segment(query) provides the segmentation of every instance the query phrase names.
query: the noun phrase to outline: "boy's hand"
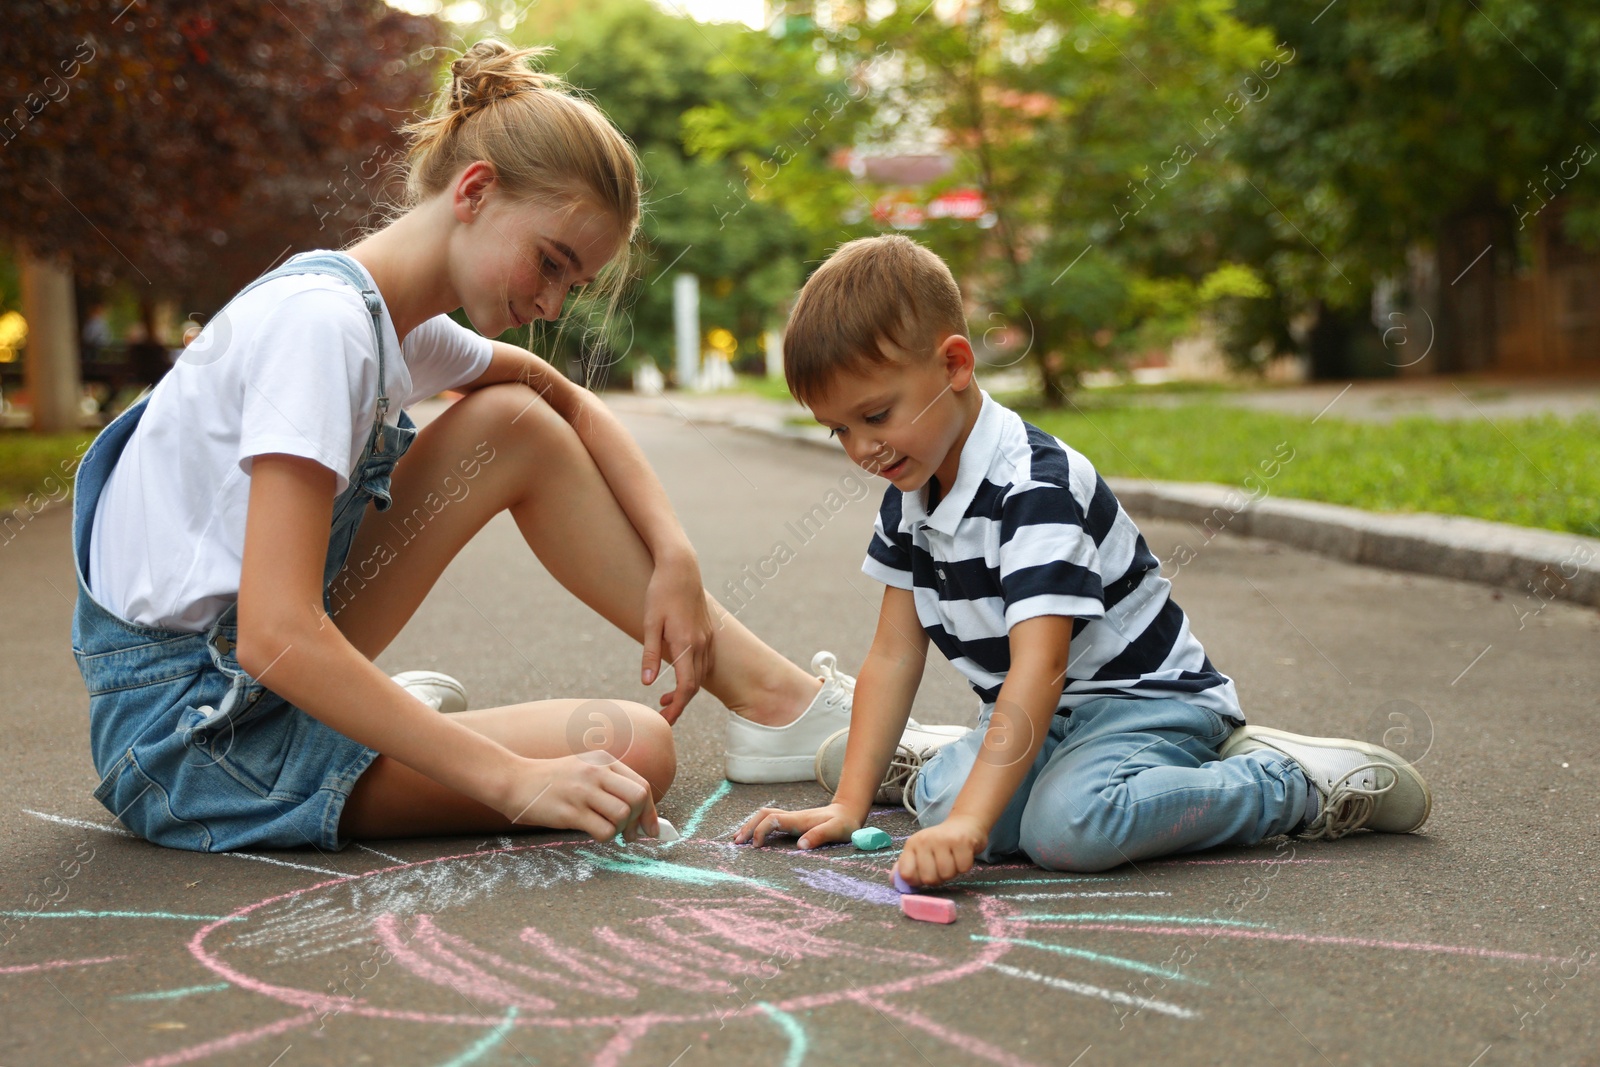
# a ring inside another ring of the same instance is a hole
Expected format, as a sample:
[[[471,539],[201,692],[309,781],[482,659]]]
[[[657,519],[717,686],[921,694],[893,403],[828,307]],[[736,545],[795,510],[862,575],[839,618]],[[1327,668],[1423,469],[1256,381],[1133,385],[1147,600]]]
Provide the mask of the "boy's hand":
[[[792,812],[764,806],[746,820],[735,835],[734,842],[739,845],[752,838],[756,847],[763,845],[768,835],[775,832],[785,832],[799,835],[798,848],[808,849],[832,842],[850,840],[854,831],[861,828],[862,821],[839,804],[831,804],[827,806]]]
[[[896,867],[904,881],[914,886],[932,887],[955,878],[971,869],[976,855],[987,845],[988,831],[974,821],[960,816],[952,816],[945,821],[917,832],[906,841]]]

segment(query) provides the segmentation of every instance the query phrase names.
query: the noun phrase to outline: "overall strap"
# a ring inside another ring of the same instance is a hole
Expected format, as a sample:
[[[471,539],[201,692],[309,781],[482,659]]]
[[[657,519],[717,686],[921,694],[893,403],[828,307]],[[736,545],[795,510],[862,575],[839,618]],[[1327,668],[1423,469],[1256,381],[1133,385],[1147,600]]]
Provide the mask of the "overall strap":
[[[274,278],[311,273],[327,274],[340,278],[360,293],[369,311],[378,358],[378,387],[376,425],[378,446],[382,448],[384,421],[390,403],[386,390],[385,363],[385,348],[381,326],[382,302],[378,292],[369,286],[362,268],[350,255],[340,251],[324,250],[296,254],[277,267],[265,273],[244,287],[233,299]]]

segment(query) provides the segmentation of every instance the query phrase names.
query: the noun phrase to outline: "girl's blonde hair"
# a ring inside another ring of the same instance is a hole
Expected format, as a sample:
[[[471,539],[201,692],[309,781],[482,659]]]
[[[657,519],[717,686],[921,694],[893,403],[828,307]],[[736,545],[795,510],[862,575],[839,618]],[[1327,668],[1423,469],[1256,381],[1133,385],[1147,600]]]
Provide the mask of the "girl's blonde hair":
[[[613,217],[622,235],[621,249],[583,301],[591,317],[599,311],[598,335],[607,337],[629,275],[641,210],[639,162],[632,145],[599,108],[556,75],[534,69],[528,62],[553,52],[551,48],[517,48],[492,37],[475,43],[450,65],[451,80],[436,93],[430,116],[402,127],[408,141],[404,207],[410,208],[447,189],[462,169],[478,159],[491,163],[501,184],[512,197],[565,207],[587,203]],[[585,332],[586,343],[597,331],[592,325]],[[558,327],[556,343],[566,329]]]
[[[462,168],[479,159],[492,163],[499,180],[514,197],[561,203],[585,199],[612,215],[630,242],[640,215],[639,166],[633,147],[600,110],[557,76],[531,68],[528,60],[551,53],[549,48],[515,48],[495,38],[476,42],[450,66],[451,80],[436,93],[431,115],[402,128],[410,141],[407,154],[406,207],[411,207],[447,188]]]

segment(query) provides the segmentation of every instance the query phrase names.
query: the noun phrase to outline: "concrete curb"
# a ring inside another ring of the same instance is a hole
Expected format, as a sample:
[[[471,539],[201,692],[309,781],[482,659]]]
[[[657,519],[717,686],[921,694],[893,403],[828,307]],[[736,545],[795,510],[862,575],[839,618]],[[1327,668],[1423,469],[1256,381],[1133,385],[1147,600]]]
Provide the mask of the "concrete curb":
[[[1521,592],[1530,615],[1555,600],[1600,608],[1600,539],[1462,517],[1426,513],[1388,514],[1323,503],[1252,495],[1241,489],[1212,483],[1180,483],[1108,477],[1107,482],[1131,514],[1190,523],[1203,544],[1222,532],[1268,539],[1352,563],[1480,583]],[[690,421],[733,428],[836,452],[843,451],[823,431],[787,425],[780,419],[721,413],[687,412],[674,403],[672,410]]]
[[[1349,562],[1480,583],[1517,590],[1529,599],[1530,613],[1557,599],[1600,608],[1600,539],[1462,517],[1431,514],[1381,514],[1341,505],[1266,497],[1254,500],[1243,490],[1210,483],[1170,483],[1108,477],[1108,483],[1129,511],[1142,515],[1188,522],[1205,542],[1222,531],[1273,540]]]

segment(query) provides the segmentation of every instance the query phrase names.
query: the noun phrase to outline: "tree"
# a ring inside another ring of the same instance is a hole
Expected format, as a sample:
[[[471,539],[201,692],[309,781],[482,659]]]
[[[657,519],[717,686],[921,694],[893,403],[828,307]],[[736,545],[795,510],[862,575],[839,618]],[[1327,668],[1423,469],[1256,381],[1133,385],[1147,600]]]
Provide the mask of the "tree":
[[[1118,340],[1131,344],[1150,319],[1197,306],[1203,280],[1226,265],[1211,229],[1222,189],[1243,180],[1226,147],[1233,123],[1251,121],[1243,87],[1248,79],[1259,96],[1280,66],[1269,34],[1239,24],[1223,0],[1159,0],[1137,6],[1083,5],[1074,0],[975,0],[946,21],[923,3],[900,5],[877,19],[857,5],[839,24],[817,28],[799,54],[851,87],[869,113],[862,121],[833,124],[826,135],[869,155],[914,147],[952,153],[956,165],[930,192],[958,185],[978,187],[992,213],[987,227],[952,221],[928,222],[916,235],[946,257],[970,296],[1026,337],[1047,400],[1063,401],[1079,370],[1108,358]],[[741,101],[698,119],[699,142],[717,151],[772,129],[793,128],[791,99]],[[820,165],[769,186],[796,213],[807,200],[854,202],[859,219],[880,191]]]
[[[595,308],[574,307],[578,327],[545,342],[556,347],[587,347],[593,372],[633,354],[647,359],[670,352],[672,344],[672,275],[685,271],[700,275],[702,319],[732,331],[745,351],[758,350],[762,333],[803,278],[802,260],[811,246],[803,227],[783,207],[753,198],[736,168],[725,160],[693,155],[685,146],[684,116],[705,107],[760,94],[775,44],[742,26],[700,23],[666,14],[647,0],[603,0],[582,8],[533,9],[530,19],[511,32],[517,44],[555,46],[548,65],[590,96],[634,143],[640,153],[645,183],[644,218],[627,315],[602,324]]]
[[[1239,0],[1238,15],[1289,42],[1299,54],[1241,147],[1240,157],[1268,199],[1288,211],[1305,236],[1288,231],[1283,253],[1262,263],[1277,287],[1316,311],[1320,333],[1312,345],[1322,374],[1341,374],[1350,370],[1350,345],[1361,330],[1376,278],[1404,278],[1419,251],[1434,264],[1438,356],[1443,370],[1468,370],[1488,364],[1495,335],[1495,279],[1528,259],[1533,224],[1553,200],[1566,207],[1560,226],[1567,238],[1593,246],[1600,237],[1600,192],[1591,163],[1600,144],[1600,69],[1592,60],[1600,43],[1600,12],[1588,6],[1492,0],[1459,5],[1410,0],[1348,0],[1320,14],[1312,7]]]
[[[0,179],[9,194],[0,200],[0,232],[24,249],[24,263],[69,263],[82,281],[128,284],[148,309],[156,299],[184,296],[213,306],[294,246],[334,245],[372,200],[351,194],[330,205],[325,188],[359,174],[351,188],[370,189],[381,177],[373,163],[394,151],[398,118],[414,109],[433,82],[431,52],[416,54],[437,40],[435,23],[389,9],[378,0],[281,0],[265,5],[229,0],[193,5],[170,0],[88,0],[70,5],[42,0],[18,0],[7,11],[13,31],[0,38],[0,88],[14,105],[0,120]],[[74,323],[30,323],[37,335],[73,329]]]

